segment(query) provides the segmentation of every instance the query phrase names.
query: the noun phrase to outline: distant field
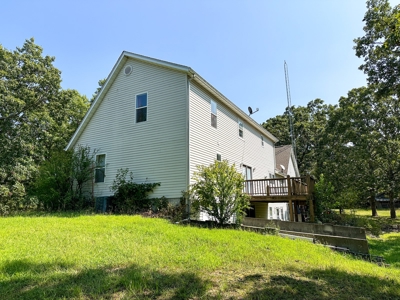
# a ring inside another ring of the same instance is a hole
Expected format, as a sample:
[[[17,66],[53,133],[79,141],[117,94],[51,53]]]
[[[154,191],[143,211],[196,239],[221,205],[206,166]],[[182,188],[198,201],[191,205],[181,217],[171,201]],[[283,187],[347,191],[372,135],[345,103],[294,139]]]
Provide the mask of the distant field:
[[[395,266],[386,268],[338,254],[322,246],[302,241],[294,241],[274,236],[263,236],[258,234],[234,230],[213,230],[173,225],[161,219],[146,219],[138,216],[68,215],[52,215],[37,217],[18,217],[0,218],[0,299],[56,299],[62,298],[85,299],[375,299],[400,299],[400,269]]]
[[[371,216],[371,213],[372,215],[371,209],[356,209],[355,212],[356,215],[365,216]],[[378,215],[382,217],[390,217],[390,210],[388,209],[378,209]],[[400,210],[399,211],[397,208],[396,213],[400,218]],[[346,210],[346,213],[351,213],[351,211],[350,210]]]

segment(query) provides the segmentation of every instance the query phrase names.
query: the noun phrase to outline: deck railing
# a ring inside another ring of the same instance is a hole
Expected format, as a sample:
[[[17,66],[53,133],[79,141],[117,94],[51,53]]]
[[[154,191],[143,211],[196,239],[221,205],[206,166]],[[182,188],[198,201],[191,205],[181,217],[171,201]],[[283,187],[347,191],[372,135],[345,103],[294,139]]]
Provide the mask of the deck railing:
[[[245,193],[246,193],[252,196],[285,196],[302,195],[307,196],[313,192],[314,184],[314,180],[310,176],[296,177],[292,177],[288,176],[287,178],[260,179],[250,180],[246,180],[245,185]]]

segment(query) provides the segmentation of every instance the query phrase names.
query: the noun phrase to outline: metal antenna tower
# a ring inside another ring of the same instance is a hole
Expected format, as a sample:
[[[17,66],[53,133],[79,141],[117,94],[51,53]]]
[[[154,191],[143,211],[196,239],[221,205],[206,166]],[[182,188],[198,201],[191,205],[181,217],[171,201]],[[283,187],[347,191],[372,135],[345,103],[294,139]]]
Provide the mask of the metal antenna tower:
[[[284,69],[285,75],[286,91],[287,95],[288,109],[289,125],[291,141],[295,157],[296,157],[297,160],[296,147],[296,143],[294,134],[293,121],[293,116],[291,100],[290,87],[289,78],[288,67],[286,61],[284,61]]]

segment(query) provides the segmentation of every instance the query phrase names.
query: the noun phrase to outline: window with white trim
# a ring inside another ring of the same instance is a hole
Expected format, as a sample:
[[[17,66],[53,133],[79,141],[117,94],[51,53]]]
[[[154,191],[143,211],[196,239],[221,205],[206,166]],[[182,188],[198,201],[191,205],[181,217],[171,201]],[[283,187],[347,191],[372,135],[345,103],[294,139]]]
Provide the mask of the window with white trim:
[[[147,120],[147,106],[148,104],[147,93],[142,93],[144,94],[140,94],[136,95],[136,123],[143,122]]]
[[[105,161],[106,155],[104,154],[98,154],[100,155],[96,155],[95,175],[95,181],[96,183],[100,182],[104,182],[105,174]]]
[[[217,105],[215,101],[211,100],[211,126],[215,128],[217,128]]]
[[[243,129],[244,127],[243,122],[239,120],[238,122],[239,132],[239,137],[243,138]]]

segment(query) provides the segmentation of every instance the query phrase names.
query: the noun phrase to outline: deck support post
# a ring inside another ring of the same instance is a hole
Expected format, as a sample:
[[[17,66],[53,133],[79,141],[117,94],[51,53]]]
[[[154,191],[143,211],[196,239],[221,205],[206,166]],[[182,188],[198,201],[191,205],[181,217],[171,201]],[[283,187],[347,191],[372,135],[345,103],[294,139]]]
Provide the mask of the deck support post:
[[[294,201],[294,218],[295,222],[299,222],[298,215],[298,209],[299,201]]]
[[[287,175],[287,189],[289,200],[289,211],[290,221],[293,222],[294,222],[293,204],[292,197],[292,189],[290,175]]]
[[[307,175],[306,178],[307,190],[309,206],[310,214],[310,220],[311,222],[315,222],[315,216],[313,198],[313,194],[312,196],[313,191],[313,187],[311,187],[311,180],[310,175]]]
[[[293,205],[293,204],[292,200],[289,200],[289,217],[291,222],[294,222]]]

